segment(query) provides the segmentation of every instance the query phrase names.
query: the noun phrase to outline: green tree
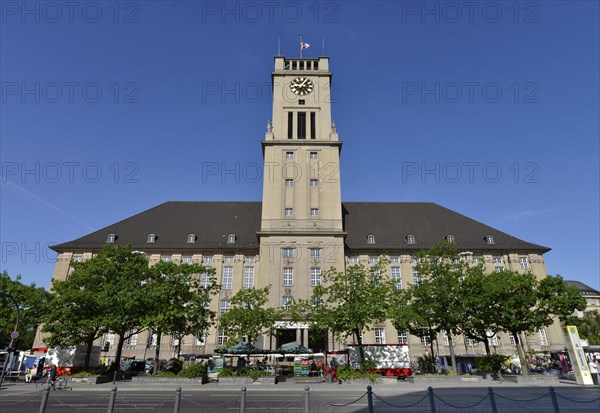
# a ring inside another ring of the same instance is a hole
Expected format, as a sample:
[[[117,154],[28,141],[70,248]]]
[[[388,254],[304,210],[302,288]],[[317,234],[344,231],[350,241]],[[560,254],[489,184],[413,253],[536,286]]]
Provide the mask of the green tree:
[[[600,312],[596,311],[591,311],[584,314],[583,318],[577,320],[574,324],[578,327],[578,331],[581,337],[588,340],[590,345],[600,345]]]
[[[33,283],[29,285],[23,284],[21,281],[22,277],[18,274],[13,281],[10,277],[8,273],[5,271],[0,274],[0,342],[4,342],[8,343],[10,340],[10,333],[14,330],[17,313],[15,303],[19,306],[19,338],[18,349],[30,349],[34,340],[37,327],[46,309],[48,301],[50,297],[48,292],[44,288],[38,287]]]
[[[581,297],[575,287],[569,287],[560,276],[549,276],[539,281],[532,273],[522,274],[504,270],[494,275],[500,277],[502,289],[501,293],[503,304],[501,311],[497,315],[496,321],[499,328],[511,334],[515,340],[522,365],[527,367],[523,345],[519,338],[522,333],[537,331],[541,328],[551,325],[556,317],[562,320],[568,319],[575,310],[582,310],[585,306],[585,301]],[[528,375],[528,367],[523,370]]]
[[[496,273],[486,274],[482,264],[469,268],[463,282],[464,292],[464,317],[459,330],[468,338],[484,343],[487,356],[491,355],[489,340],[499,333],[502,329],[498,323],[498,314],[505,310],[505,293],[504,276],[500,273]]]
[[[430,249],[416,254],[418,261],[416,269],[423,281],[411,287],[411,303],[414,312],[424,318],[429,329],[447,334],[452,368],[456,372],[456,359],[454,349],[453,336],[459,332],[459,328],[464,318],[465,305],[463,281],[469,270],[468,264],[459,257],[456,247],[446,241],[442,241]]]
[[[367,268],[362,265],[354,265],[349,267],[344,271],[337,271],[334,267],[323,273],[322,283],[314,288],[311,302],[300,303],[312,313],[308,318],[317,330],[326,328],[339,337],[345,338],[353,334],[358,345],[361,363],[365,361],[362,337],[362,332],[370,329],[373,323],[384,322],[387,318],[389,303],[389,297],[393,287],[391,282],[382,271],[387,260],[381,259],[377,265]]]
[[[259,335],[269,332],[280,315],[280,311],[275,308],[267,307],[270,286],[262,288],[248,288],[238,291],[231,299],[231,306],[229,310],[219,318],[220,328],[226,331],[229,338],[229,343],[241,341],[245,337],[250,345],[257,339]]]
[[[86,354],[83,368],[89,368],[91,354],[94,341],[107,331],[104,324],[105,303],[101,301],[103,284],[103,279],[96,273],[87,271],[87,265],[83,262],[73,262],[74,270],[67,279],[62,281],[58,280],[54,281],[51,288],[52,297],[51,304],[43,319],[44,323],[42,331],[50,335],[43,340],[49,347],[63,347],[82,344],[86,346]]]
[[[212,324],[216,314],[207,307],[211,299],[219,290],[214,273],[214,269],[206,269],[199,265],[182,264],[178,265],[172,262],[160,262],[150,268],[147,291],[150,306],[145,317],[143,324],[157,335],[157,341],[154,360],[155,364],[154,372],[158,372],[158,362],[162,335],[167,334],[180,340],[186,335],[193,334],[200,338]]]

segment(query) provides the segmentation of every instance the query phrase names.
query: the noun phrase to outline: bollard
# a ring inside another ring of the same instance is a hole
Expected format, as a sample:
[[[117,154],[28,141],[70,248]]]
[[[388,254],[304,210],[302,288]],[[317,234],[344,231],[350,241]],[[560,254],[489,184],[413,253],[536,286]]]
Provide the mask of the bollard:
[[[304,413],[310,413],[310,390],[309,386],[306,386],[304,390],[305,390],[304,405]]]
[[[246,387],[242,387],[241,392],[240,411],[240,413],[245,413],[246,409]]]
[[[372,386],[368,385],[370,386],[367,386],[367,393],[368,409],[368,413],[373,413],[373,403],[372,390]]]
[[[174,409],[174,413],[179,413],[180,407],[180,402],[182,389],[179,386],[176,390],[175,404]]]
[[[111,393],[108,408],[107,413],[113,413],[115,402],[116,398],[117,388],[118,387],[114,386],[111,391]]]
[[[436,413],[435,402],[434,396],[433,389],[432,387],[428,387],[428,393],[430,405],[430,412],[432,413]]]
[[[39,413],[45,413],[48,400],[49,394],[51,388],[50,384],[48,384],[43,393],[42,399],[39,410]]]
[[[550,388],[549,386],[549,391],[552,403],[554,413],[560,413],[560,412],[556,396],[555,391],[553,386],[551,386]]]
[[[488,395],[490,399],[490,401],[491,409],[492,413],[497,413],[497,408],[493,389],[490,385],[490,387],[488,387]]]

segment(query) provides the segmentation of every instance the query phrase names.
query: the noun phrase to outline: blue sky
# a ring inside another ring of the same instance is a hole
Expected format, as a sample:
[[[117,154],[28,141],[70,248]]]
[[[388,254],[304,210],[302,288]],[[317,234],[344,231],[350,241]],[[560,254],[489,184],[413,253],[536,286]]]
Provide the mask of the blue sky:
[[[210,2],[191,1],[82,1],[71,7],[62,2],[0,1],[0,112],[1,187],[0,235],[2,244],[1,269],[48,287],[56,258],[47,246],[68,241],[169,200],[261,200],[263,183],[255,178],[256,165],[263,163],[260,146],[271,111],[269,82],[279,38],[283,55],[297,58],[299,33],[311,45],[304,57],[320,56],[323,37],[334,75],[333,115],[344,146],[341,159],[342,196],[345,201],[433,201],[525,240],[553,248],[545,255],[548,271],[599,288],[599,5],[592,1],[480,2],[476,7],[467,2]],[[240,173],[208,175],[211,167]]]

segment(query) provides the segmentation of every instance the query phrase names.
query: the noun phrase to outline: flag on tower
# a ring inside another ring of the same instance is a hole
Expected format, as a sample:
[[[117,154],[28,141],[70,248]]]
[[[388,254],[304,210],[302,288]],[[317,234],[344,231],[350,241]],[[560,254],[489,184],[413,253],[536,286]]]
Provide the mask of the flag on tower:
[[[300,45],[300,49],[303,50],[308,49],[310,46],[310,44],[306,43],[302,41],[301,41]]]

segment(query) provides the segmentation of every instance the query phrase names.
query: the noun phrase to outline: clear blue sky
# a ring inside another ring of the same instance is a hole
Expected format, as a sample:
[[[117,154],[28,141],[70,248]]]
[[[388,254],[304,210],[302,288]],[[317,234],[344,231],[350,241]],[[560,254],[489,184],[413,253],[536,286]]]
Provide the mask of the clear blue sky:
[[[321,55],[321,41],[324,37],[335,84],[333,115],[344,146],[342,154],[342,196],[345,201],[433,201],[523,239],[553,248],[545,255],[548,271],[599,288],[599,6],[595,1],[483,2],[473,8],[464,3],[412,2],[274,2],[271,9],[265,3],[181,1],[81,2],[71,9],[62,3],[1,1],[0,5],[1,133],[1,269],[48,287],[55,257],[46,246],[68,241],[169,200],[261,200],[263,183],[254,179],[256,165],[263,163],[260,145],[271,110],[269,81],[279,37],[283,55],[297,57],[300,32],[312,47],[305,52],[306,58]],[[242,173],[219,176],[202,173],[215,164]]]

